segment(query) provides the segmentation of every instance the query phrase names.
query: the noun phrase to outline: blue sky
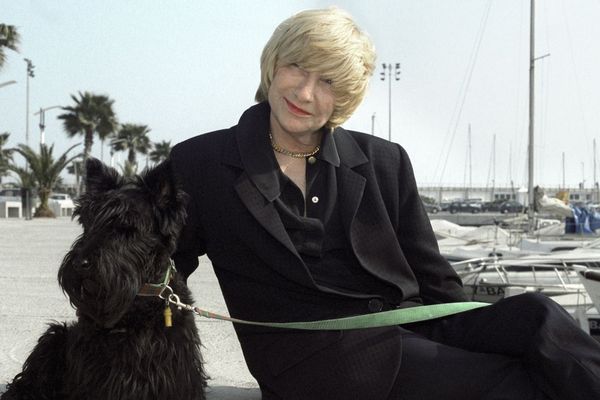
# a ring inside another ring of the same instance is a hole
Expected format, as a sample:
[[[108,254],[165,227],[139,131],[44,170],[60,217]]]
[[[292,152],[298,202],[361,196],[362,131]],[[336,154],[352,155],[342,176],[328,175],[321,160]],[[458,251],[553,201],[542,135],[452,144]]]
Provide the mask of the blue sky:
[[[440,0],[276,1],[209,0],[197,1],[112,1],[66,0],[51,2],[24,0],[0,0],[0,22],[18,26],[22,39],[20,54],[9,52],[7,63],[0,73],[0,83],[16,79],[18,83],[0,88],[0,132],[11,132],[10,146],[25,142],[26,74],[25,56],[35,64],[35,78],[30,80],[30,111],[71,103],[70,95],[85,90],[109,95],[115,102],[115,109],[121,122],[148,124],[152,141],[170,140],[174,144],[197,134],[234,125],[242,111],[252,104],[259,77],[260,51],[278,23],[299,10],[336,5],[349,11],[372,38],[378,51],[378,66],[365,101],[344,127],[370,132],[375,113],[374,134],[388,138],[388,82],[379,80],[380,62],[401,62],[401,80],[392,82],[392,140],[403,145],[410,154],[419,184],[480,185],[526,185],[529,30],[529,0]],[[587,188],[593,183],[593,139],[600,137],[600,0],[546,0],[537,2],[536,55],[552,54],[536,63],[536,183],[552,187],[562,183],[562,154],[565,154],[565,182],[574,186],[584,178]],[[68,139],[56,117],[61,111],[56,109],[46,112],[46,142],[55,144],[56,151],[65,151],[77,139]],[[38,118],[31,115],[29,137],[31,146],[39,141]],[[93,155],[100,157],[100,144],[94,144]],[[471,163],[468,156],[470,124],[471,128]]]

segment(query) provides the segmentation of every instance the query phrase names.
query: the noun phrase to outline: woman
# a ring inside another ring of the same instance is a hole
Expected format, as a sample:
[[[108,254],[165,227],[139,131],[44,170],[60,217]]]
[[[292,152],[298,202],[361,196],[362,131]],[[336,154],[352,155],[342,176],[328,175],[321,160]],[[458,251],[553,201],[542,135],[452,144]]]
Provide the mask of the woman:
[[[191,196],[187,223],[174,258],[178,269],[187,277],[197,268],[199,255],[209,254],[231,316],[243,319],[280,322],[328,319],[419,305],[465,301],[462,285],[454,270],[441,256],[417,190],[409,158],[401,146],[358,132],[348,131],[340,127],[361,102],[374,67],[375,55],[372,43],[347,13],[335,8],[300,12],[278,26],[261,56],[261,81],[256,97],[258,104],[246,110],[235,127],[198,136],[175,146],[170,157],[184,190]],[[578,328],[561,308],[543,296],[529,295],[514,297],[485,308],[422,323],[362,330],[306,332],[235,325],[249,370],[258,381],[265,399],[539,399],[595,398],[600,393],[598,345]]]

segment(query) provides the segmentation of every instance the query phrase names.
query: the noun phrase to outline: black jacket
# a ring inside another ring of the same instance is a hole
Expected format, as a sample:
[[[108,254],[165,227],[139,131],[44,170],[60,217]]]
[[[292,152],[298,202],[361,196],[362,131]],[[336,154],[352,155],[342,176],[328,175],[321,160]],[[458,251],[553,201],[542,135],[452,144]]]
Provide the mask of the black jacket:
[[[207,254],[212,263],[230,313],[233,317],[262,321],[295,321],[324,319],[378,311],[382,306],[371,296],[349,295],[317,287],[288,236],[272,201],[279,195],[271,188],[261,184],[260,174],[271,174],[269,157],[273,157],[268,137],[269,105],[261,102],[247,110],[235,127],[197,136],[175,146],[170,154],[174,169],[186,192],[191,196],[187,222],[174,257],[177,269],[187,276],[197,268],[199,255]],[[338,199],[345,231],[358,261],[368,272],[398,288],[404,301],[399,307],[466,300],[461,283],[455,272],[439,253],[436,240],[418,193],[409,157],[401,146],[366,134],[336,128],[333,134],[340,160],[337,170]],[[343,333],[296,333],[292,343],[281,339],[287,334],[236,326],[249,369],[264,386],[275,369],[286,369],[333,341],[339,340]],[[282,366],[265,368],[265,361],[274,354]],[[247,163],[252,156],[260,162]]]

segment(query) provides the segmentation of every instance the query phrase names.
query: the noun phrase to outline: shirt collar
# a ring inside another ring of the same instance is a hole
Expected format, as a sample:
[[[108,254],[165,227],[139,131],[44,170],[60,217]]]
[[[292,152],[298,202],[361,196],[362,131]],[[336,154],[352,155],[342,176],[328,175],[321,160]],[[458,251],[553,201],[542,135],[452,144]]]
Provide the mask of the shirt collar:
[[[242,162],[250,178],[261,192],[271,202],[280,195],[280,189],[277,175],[279,168],[273,152],[268,135],[270,108],[267,102],[262,102],[246,110],[240,119],[237,129],[237,140]],[[335,135],[331,130],[326,129],[321,141],[321,150],[316,154],[317,158],[336,167],[340,167],[340,158],[335,139]]]

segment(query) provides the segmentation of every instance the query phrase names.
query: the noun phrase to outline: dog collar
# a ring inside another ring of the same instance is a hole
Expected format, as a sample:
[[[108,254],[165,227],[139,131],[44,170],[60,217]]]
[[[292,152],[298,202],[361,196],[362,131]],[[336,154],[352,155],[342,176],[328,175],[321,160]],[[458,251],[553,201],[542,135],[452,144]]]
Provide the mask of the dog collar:
[[[138,296],[161,296],[166,288],[167,288],[170,281],[176,270],[174,262],[171,258],[169,261],[169,265],[166,271],[162,283],[146,283],[143,285],[138,293]]]

